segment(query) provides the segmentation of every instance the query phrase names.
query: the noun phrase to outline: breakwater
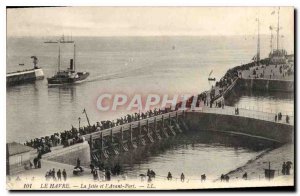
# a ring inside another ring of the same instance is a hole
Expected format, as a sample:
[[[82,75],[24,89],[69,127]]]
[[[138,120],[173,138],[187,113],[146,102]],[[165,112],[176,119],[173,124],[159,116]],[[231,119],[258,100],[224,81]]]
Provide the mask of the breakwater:
[[[235,88],[243,90],[248,90],[267,91],[271,91],[290,92],[294,92],[294,81],[285,80],[267,79],[249,79],[239,78],[237,81],[236,87]]]
[[[168,113],[129,123],[93,133],[82,136],[90,143],[92,161],[97,162],[116,156],[124,152],[151,144],[158,141],[174,136],[182,132],[188,128],[184,121],[185,111],[174,111]]]
[[[9,73],[6,74],[6,82],[7,86],[9,86],[24,83],[33,81],[37,80],[41,80],[44,79],[44,74],[42,69],[40,68],[36,68],[28,70],[20,71]]]
[[[187,112],[185,120],[190,129],[200,131],[204,130],[209,131],[216,131],[225,132],[229,134],[238,134],[259,139],[266,140],[277,143],[282,143],[293,142],[294,126],[289,124],[281,123],[277,123],[273,121],[268,120],[244,116],[240,115],[228,114],[224,114],[208,112]]]

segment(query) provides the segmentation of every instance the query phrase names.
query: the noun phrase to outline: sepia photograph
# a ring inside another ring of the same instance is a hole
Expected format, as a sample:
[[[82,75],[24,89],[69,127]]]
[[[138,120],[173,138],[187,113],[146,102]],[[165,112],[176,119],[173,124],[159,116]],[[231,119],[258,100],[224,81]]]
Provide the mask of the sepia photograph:
[[[233,190],[244,188],[251,190],[262,188],[269,190],[278,187],[295,190],[295,144],[295,57],[295,8],[290,6],[246,7],[206,7],[196,6],[150,7],[116,6],[12,7],[6,6],[6,190],[47,190],[114,191],[191,190]]]

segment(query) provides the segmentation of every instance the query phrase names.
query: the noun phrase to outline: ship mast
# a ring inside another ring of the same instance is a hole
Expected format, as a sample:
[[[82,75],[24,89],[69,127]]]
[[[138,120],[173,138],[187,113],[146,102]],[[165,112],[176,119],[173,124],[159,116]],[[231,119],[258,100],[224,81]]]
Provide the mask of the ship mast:
[[[274,27],[270,26],[271,37],[270,42],[270,53],[274,52],[273,51],[273,28]]]
[[[277,28],[277,52],[279,48],[279,28],[280,30],[279,25],[279,13],[280,7],[278,7],[278,15]]]
[[[73,56],[74,60],[74,72],[76,69],[75,63],[76,64],[75,62],[77,61],[75,60],[76,54],[76,46],[74,41],[74,58]]]
[[[57,45],[59,45],[59,49],[58,60],[58,71],[60,71],[60,68],[61,61],[60,57],[61,59],[60,52],[60,44]]]
[[[257,18],[258,26],[258,31],[257,46],[257,59],[256,57],[257,61],[257,65],[259,66],[260,58],[260,38],[259,29],[260,27],[259,18]]]

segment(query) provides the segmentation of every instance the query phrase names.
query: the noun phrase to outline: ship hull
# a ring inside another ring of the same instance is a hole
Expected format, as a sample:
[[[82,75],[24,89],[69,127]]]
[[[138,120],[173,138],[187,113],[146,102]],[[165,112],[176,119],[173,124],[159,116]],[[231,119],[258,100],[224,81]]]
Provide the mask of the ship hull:
[[[38,80],[43,80],[44,78],[44,74],[42,69],[40,68],[36,69],[33,69],[21,71],[9,73],[7,73],[6,78],[6,82],[7,86],[10,86],[24,83],[31,82]]]
[[[48,85],[57,85],[72,84],[79,83],[85,80],[89,75],[89,73],[88,72],[82,73],[83,72],[78,72],[78,76],[80,77],[76,78],[54,78],[56,77],[51,78],[47,78],[48,82]]]

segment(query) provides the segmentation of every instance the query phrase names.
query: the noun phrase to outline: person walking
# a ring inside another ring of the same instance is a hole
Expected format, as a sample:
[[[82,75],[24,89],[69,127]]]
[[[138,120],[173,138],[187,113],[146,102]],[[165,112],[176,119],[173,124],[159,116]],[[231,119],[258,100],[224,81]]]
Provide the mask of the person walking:
[[[286,175],[290,175],[291,163],[292,162],[287,162],[286,165]]]
[[[55,182],[56,180],[56,173],[54,168],[53,167],[52,173],[52,177]]]
[[[58,181],[61,181],[61,173],[60,168],[57,172],[57,177]]]
[[[172,176],[171,172],[168,172],[167,178],[168,180],[172,180]]]
[[[77,163],[76,167],[78,167],[79,169],[81,161],[79,160],[81,159],[77,158]]]
[[[184,174],[182,172],[181,177],[181,182],[184,182],[185,178]]]
[[[286,123],[289,123],[289,117],[290,116],[286,115]]]
[[[285,175],[286,175],[286,164],[287,163],[283,162],[282,169],[282,174]]]
[[[150,169],[148,169],[147,172],[147,176],[150,176]]]
[[[107,181],[110,181],[111,179],[111,174],[110,170],[107,169],[105,175]]]
[[[67,179],[67,174],[65,170],[64,168],[62,173],[64,181],[68,180]]]

